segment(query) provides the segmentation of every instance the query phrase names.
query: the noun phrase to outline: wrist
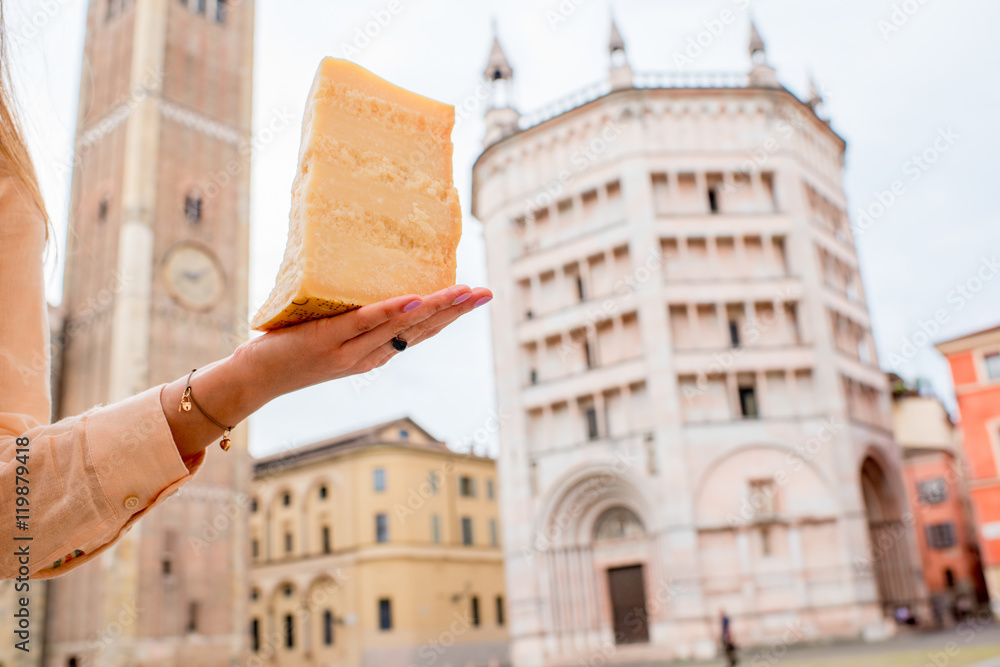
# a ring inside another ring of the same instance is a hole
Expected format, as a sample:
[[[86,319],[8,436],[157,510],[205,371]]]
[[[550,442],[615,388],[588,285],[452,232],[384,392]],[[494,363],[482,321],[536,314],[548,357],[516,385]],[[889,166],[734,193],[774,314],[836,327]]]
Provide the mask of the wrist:
[[[241,344],[225,362],[229,365],[234,381],[241,389],[243,393],[241,403],[250,407],[251,413],[286,392],[281,390],[279,383],[283,375],[278,368],[272,368],[267,358],[266,347],[260,345],[261,338],[255,338]]]

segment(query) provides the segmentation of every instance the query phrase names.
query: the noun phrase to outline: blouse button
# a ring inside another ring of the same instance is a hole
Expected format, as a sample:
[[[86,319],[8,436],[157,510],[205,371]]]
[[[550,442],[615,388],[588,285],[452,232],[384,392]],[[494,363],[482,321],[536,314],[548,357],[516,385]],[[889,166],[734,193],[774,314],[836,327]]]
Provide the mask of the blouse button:
[[[136,496],[130,496],[124,500],[124,506],[129,510],[136,508],[140,502]]]

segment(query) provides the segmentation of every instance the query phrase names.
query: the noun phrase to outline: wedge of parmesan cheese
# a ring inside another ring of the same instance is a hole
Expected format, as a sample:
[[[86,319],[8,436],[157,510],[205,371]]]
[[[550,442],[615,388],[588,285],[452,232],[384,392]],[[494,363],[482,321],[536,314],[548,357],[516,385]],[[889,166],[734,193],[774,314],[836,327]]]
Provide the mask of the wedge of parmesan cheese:
[[[461,211],[457,192],[453,184],[451,132],[454,124],[454,108],[392,85],[350,61],[328,58],[322,61],[309,94],[303,122],[298,171],[293,184],[289,230],[285,253],[272,293],[251,322],[252,329],[265,331],[342,313],[367,304],[403,294],[426,294],[455,284],[456,252],[461,233]]]

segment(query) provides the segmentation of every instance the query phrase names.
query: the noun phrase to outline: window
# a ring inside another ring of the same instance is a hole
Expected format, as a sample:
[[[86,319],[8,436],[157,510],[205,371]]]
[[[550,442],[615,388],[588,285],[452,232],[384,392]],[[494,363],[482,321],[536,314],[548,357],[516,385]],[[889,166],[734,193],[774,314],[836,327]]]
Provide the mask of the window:
[[[956,545],[956,538],[954,528],[954,524],[950,522],[926,526],[928,544],[931,549],[940,550],[947,549]]]
[[[708,196],[710,212],[714,214],[719,212],[718,197],[718,193],[715,188],[711,188],[708,192]]]
[[[387,515],[383,513],[376,514],[376,524],[375,528],[376,532],[376,542],[381,543],[387,543],[389,538],[388,533]]]
[[[196,12],[203,14],[206,12],[206,0],[196,0]]]
[[[202,200],[200,195],[196,193],[189,193],[185,199],[185,217],[188,222],[192,224],[195,224],[201,221],[202,211]]]
[[[331,547],[330,530],[329,526],[322,526],[322,545],[323,553],[327,554],[331,553]]]
[[[323,619],[324,635],[324,645],[329,646],[333,645],[334,641],[334,620],[332,611],[328,609],[324,611]]]
[[[290,506],[291,500],[290,494],[288,492],[284,492],[282,498],[282,504],[285,506]]]
[[[504,614],[504,610],[503,597],[498,595],[495,599],[497,626],[503,626],[505,622]]]
[[[285,544],[285,553],[291,553],[293,549],[293,536],[290,532],[286,532],[284,536]]]
[[[407,429],[400,429],[399,432],[399,437],[404,440],[408,439],[409,434]]]
[[[293,593],[293,588],[290,584],[286,584],[283,589],[283,595],[286,597],[291,597]]]
[[[256,500],[255,498],[251,500],[250,507],[250,512],[255,514],[258,510],[258,505],[257,498]]]
[[[470,613],[472,626],[476,627],[480,627],[480,621],[479,598],[476,596],[472,596],[470,600]]]
[[[776,483],[771,479],[763,479],[749,481],[749,503],[757,518],[767,518],[775,516],[777,513]]]
[[[287,649],[293,649],[295,644],[294,639],[294,618],[292,614],[286,614],[284,617],[285,645]]]
[[[318,494],[320,499],[326,499],[328,495],[328,490],[326,485],[321,485],[318,490]]]
[[[109,20],[113,17],[115,10],[116,5],[118,4],[118,0],[107,0],[107,6],[105,20]]]
[[[252,600],[256,601],[259,597],[259,590],[256,588],[252,588],[250,596]]]
[[[588,340],[583,341],[584,352],[584,356],[588,370],[594,368],[594,361],[591,347]]]
[[[772,554],[770,530],[766,525],[760,528],[761,551],[762,555],[767,556]]]
[[[734,320],[729,320],[728,324],[729,328],[729,332],[730,340],[732,347],[740,347],[740,340],[739,323]]]
[[[438,514],[433,514],[431,518],[431,524],[432,540],[434,544],[441,544],[440,525],[440,518]]]
[[[252,652],[259,652],[260,646],[259,619],[255,618],[252,619],[250,624],[251,646]]]
[[[578,298],[581,302],[585,300],[585,293],[584,288],[583,281],[581,276],[576,276],[576,286]]]
[[[431,471],[428,475],[428,482],[431,494],[436,494],[438,491],[438,475],[436,471]]]
[[[751,386],[739,387],[739,396],[741,413],[744,418],[754,418],[758,417],[758,410],[755,392],[755,388]]]
[[[595,440],[599,438],[598,424],[597,419],[597,412],[595,406],[587,406],[584,410],[586,420],[587,436],[589,440]]]
[[[190,601],[188,608],[187,632],[192,633],[197,632],[198,610],[198,601]]]
[[[459,492],[461,497],[475,497],[475,481],[472,477],[466,476],[461,476],[459,482]]]
[[[392,620],[391,599],[381,599],[378,601],[379,617],[379,628],[383,631],[387,631],[392,629]]]
[[[166,576],[170,576],[172,569],[172,561],[169,559],[164,559],[162,562],[162,573]]]
[[[228,5],[227,0],[216,0],[216,12],[215,19],[218,23],[223,24],[225,23],[228,10]]]
[[[385,475],[385,470],[382,468],[376,468],[374,471],[374,477],[373,481],[374,485],[374,491],[379,492],[385,491],[386,486]]]
[[[252,539],[252,557],[255,559],[259,557],[259,541],[256,539]]]
[[[102,223],[106,222],[108,216],[109,204],[109,200],[105,195],[100,201],[98,207],[98,221]]]
[[[470,517],[462,517],[461,521],[463,545],[468,546],[473,545],[472,520]]]
[[[492,500],[494,499],[494,483],[492,479],[488,479],[486,482],[486,491],[487,499]]]
[[[534,368],[530,370],[530,374],[529,378],[530,380],[530,384],[534,385],[538,383],[538,371]]]
[[[489,519],[490,540],[491,546],[495,547],[498,546],[497,523],[495,519]]]
[[[984,356],[984,362],[986,371],[987,379],[992,380],[1000,380],[1000,353],[992,353]]]
[[[939,504],[945,501],[947,497],[946,483],[943,478],[928,479],[917,483],[917,487],[918,497],[921,504],[930,505]]]
[[[78,667],[78,661],[76,657],[70,657],[67,663],[68,667]]]

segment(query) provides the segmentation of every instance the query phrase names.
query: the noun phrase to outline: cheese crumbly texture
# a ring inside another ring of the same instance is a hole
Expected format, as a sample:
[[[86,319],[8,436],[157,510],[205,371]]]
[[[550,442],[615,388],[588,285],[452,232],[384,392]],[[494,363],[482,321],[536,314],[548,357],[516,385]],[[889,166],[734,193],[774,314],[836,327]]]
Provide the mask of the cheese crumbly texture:
[[[461,233],[461,208],[453,181],[451,132],[454,125],[454,108],[394,86],[352,62],[327,57],[321,62],[310,92],[303,121],[298,171],[293,185],[288,240],[274,290],[250,323],[254,330],[265,331],[338,314],[401,294],[427,294],[455,284],[456,252]]]

